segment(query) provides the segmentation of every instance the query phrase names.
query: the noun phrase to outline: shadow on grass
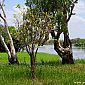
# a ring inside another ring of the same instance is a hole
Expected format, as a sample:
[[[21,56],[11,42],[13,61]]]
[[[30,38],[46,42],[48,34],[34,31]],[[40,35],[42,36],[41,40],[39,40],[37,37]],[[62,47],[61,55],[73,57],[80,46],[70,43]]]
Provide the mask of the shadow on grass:
[[[40,60],[42,61],[36,64],[37,65],[44,65],[53,66],[57,66],[62,64],[60,60],[56,61],[46,61]]]

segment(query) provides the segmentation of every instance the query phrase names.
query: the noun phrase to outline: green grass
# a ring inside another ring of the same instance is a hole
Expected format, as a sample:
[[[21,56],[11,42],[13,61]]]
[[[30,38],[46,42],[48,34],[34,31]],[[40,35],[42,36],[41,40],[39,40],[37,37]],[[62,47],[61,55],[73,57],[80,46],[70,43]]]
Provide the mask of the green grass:
[[[40,52],[42,53],[38,53],[36,59],[37,57],[36,61],[38,62],[42,62],[45,61],[43,62],[54,61],[58,61],[60,57],[57,55],[50,54],[44,53]],[[20,52],[16,54],[18,55],[17,56],[20,63],[30,63],[30,58],[27,52]],[[7,63],[8,61],[8,55],[5,53],[0,53],[0,63]]]
[[[4,53],[0,53],[0,63],[1,61],[0,68],[0,85],[85,85],[85,84],[83,84],[85,81],[85,60],[77,60],[76,59],[75,64],[71,65],[62,65],[60,60],[58,56],[56,55],[49,54],[45,53],[38,53],[37,56],[37,63],[38,61],[36,68],[36,78],[33,82],[31,79],[31,75],[30,66],[29,64],[11,65],[3,64],[3,62],[7,62],[7,55]],[[21,63],[29,63],[29,55],[26,53],[18,53],[18,58]],[[77,82],[81,82],[80,84]]]
[[[6,53],[0,53],[0,63],[4,63],[8,62],[8,58]]]

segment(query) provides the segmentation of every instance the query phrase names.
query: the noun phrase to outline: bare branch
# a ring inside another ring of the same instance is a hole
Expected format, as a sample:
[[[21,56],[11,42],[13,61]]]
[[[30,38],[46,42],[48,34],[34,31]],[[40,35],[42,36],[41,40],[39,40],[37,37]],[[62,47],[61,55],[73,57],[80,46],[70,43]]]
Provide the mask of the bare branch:
[[[39,46],[38,46],[35,52],[35,59],[36,57],[36,56]]]
[[[72,15],[74,15],[74,13],[72,13],[75,6],[75,3],[79,2],[77,1],[79,0],[75,0],[72,4],[71,7],[70,12],[68,16],[68,18],[66,22],[68,22],[71,18]]]
[[[3,6],[4,5],[0,3],[0,6],[4,16],[6,19],[6,16]]]

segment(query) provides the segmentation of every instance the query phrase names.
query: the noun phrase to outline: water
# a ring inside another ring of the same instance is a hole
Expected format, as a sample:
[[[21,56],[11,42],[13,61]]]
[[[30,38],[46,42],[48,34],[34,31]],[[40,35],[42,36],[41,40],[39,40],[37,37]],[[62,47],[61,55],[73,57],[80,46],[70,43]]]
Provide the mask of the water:
[[[73,53],[74,59],[85,59],[85,49],[81,49],[83,48],[73,46]],[[43,52],[51,54],[56,54],[57,55],[56,51],[54,50],[54,46],[52,45],[43,45],[45,46],[41,46],[38,51],[39,52]]]

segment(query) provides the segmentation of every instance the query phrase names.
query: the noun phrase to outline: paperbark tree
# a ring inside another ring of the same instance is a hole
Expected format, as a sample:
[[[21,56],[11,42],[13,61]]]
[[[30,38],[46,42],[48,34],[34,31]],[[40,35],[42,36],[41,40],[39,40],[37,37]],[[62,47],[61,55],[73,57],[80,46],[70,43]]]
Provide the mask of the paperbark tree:
[[[77,4],[78,0],[27,0],[28,2],[26,4],[30,2],[36,5],[34,6],[40,9],[42,9],[42,11],[46,12],[52,16],[53,16],[55,22],[56,28],[56,29],[51,31],[51,34],[54,39],[54,49],[62,59],[62,63],[65,64],[72,64],[74,63],[73,58],[72,45],[69,37],[68,24],[69,21],[72,15],[74,15],[73,10],[76,2]],[[59,41],[61,33],[63,33],[64,37],[63,45],[61,45]],[[56,30],[57,34],[56,36],[55,32]]]
[[[59,16],[57,17],[58,19],[57,18],[58,28],[57,35],[54,34],[56,33],[52,33],[55,31],[51,31],[52,36],[55,40],[54,41],[54,48],[57,53],[61,56],[62,60],[62,64],[73,64],[74,63],[73,58],[72,45],[69,37],[68,24],[68,23],[70,19],[73,14],[73,12],[72,14],[75,4],[75,2],[76,4],[78,0],[73,0],[69,1],[70,0],[62,2],[62,4],[60,8],[59,7],[58,11],[59,9],[62,14],[62,15],[60,18]],[[61,34],[62,32],[64,36],[64,40],[63,45],[59,45],[61,44],[57,41],[59,41],[59,37]]]
[[[10,43],[9,41],[10,47],[10,51],[8,48],[6,44],[2,35],[2,30],[0,33],[0,37],[3,44],[8,54],[8,58],[9,64],[18,64],[20,62],[18,62],[15,50],[13,43],[13,41],[9,31],[8,28],[6,20],[6,16],[5,12],[3,8],[4,2],[1,3],[0,1],[0,9],[1,9],[3,14],[0,13],[0,17],[4,23],[4,27],[3,25],[4,29],[8,35],[9,39]]]

